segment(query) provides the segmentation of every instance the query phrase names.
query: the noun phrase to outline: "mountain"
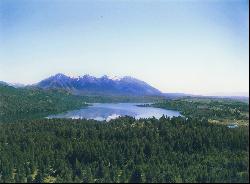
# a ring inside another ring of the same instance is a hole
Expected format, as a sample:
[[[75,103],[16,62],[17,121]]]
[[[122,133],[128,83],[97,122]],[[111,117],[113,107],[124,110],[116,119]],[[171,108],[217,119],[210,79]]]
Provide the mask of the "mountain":
[[[216,93],[211,93],[206,95],[211,96],[216,96],[231,97],[249,97],[249,92],[233,92],[229,93],[228,91],[228,93],[224,92],[218,92]]]
[[[111,78],[105,75],[99,78],[88,75],[86,75],[79,77],[70,77],[60,73],[43,80],[33,86],[35,86],[44,89],[61,89],[66,90],[74,94],[81,95],[117,95],[140,96],[158,96],[163,94],[159,90],[140,80],[128,76],[120,78],[115,77]]]
[[[195,95],[183,93],[163,93],[164,96],[168,99],[176,99],[184,97],[192,97],[197,96],[199,95]]]
[[[1,81],[0,80],[0,85],[4,86],[8,86],[8,83]]]
[[[9,83],[2,81],[0,81],[0,85],[9,86],[17,88],[22,88],[26,86],[24,84],[16,83]]]
[[[24,84],[18,83],[8,83],[8,85],[16,88],[24,88],[26,86]]]

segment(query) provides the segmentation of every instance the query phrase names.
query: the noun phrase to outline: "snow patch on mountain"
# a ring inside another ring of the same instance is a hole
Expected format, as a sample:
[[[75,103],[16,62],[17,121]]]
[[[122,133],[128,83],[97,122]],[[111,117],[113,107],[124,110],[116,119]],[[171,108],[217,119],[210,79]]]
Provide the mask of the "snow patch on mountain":
[[[108,76],[107,75],[108,79],[115,81],[119,81],[124,77],[114,76]]]

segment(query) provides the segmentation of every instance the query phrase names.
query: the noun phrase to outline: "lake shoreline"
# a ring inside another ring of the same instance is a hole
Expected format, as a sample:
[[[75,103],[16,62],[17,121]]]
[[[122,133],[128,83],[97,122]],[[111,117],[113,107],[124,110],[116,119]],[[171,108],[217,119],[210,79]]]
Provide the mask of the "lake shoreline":
[[[76,119],[91,119],[99,121],[110,121],[111,119],[115,119],[119,117],[130,116],[136,118],[134,119],[146,118],[150,118],[154,117],[157,119],[161,118],[162,116],[175,117],[181,116],[181,113],[178,111],[164,109],[160,108],[153,107],[149,106],[153,104],[154,103],[91,103],[93,104],[88,104],[88,106],[80,109],[73,110],[63,113],[51,115],[46,117],[46,118],[51,119],[57,118]]]

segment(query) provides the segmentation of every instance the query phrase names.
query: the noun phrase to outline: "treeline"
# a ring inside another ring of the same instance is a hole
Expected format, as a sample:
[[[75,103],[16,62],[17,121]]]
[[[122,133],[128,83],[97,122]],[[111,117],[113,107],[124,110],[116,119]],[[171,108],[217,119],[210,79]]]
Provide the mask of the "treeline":
[[[163,116],[160,120],[153,118],[136,120],[130,117],[123,117],[106,123],[89,120],[48,119],[28,121],[20,121],[13,123],[4,123],[0,124],[0,183],[5,182],[86,182],[155,182],[153,183],[171,182],[249,182],[249,135],[248,128],[241,127],[234,129],[230,129],[225,126],[209,124],[206,120],[202,120],[189,118],[189,119],[179,117],[170,119]]]

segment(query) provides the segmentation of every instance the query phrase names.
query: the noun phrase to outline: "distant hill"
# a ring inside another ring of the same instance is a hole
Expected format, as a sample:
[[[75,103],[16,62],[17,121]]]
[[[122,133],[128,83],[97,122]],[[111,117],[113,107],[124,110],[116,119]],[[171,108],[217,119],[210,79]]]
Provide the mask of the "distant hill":
[[[9,83],[2,81],[0,81],[0,85],[10,86],[13,87],[18,88],[22,88],[26,86],[24,84],[16,83]]]
[[[8,83],[8,85],[16,88],[24,88],[26,85],[19,83]]]
[[[184,97],[198,97],[201,95],[196,95],[181,93],[163,93],[164,97],[166,97],[168,99],[176,99]]]
[[[5,82],[1,81],[0,80],[0,85],[3,86],[9,86],[9,84]]]
[[[17,88],[7,85],[3,83],[0,83],[0,122],[11,120],[20,119],[25,119],[31,117],[45,117],[46,115],[63,112],[69,110],[83,107],[88,105],[84,102],[87,100],[83,97],[72,95],[68,93],[54,90],[46,90],[48,91],[37,89]]]
[[[157,96],[162,95],[161,91],[140,80],[128,76],[121,78],[111,78],[105,75],[105,76],[99,78],[88,75],[85,75],[81,77],[73,78],[59,73],[44,80],[34,85],[32,85],[44,89],[63,89],[68,91],[74,94],[81,95],[118,95],[141,96]]]

